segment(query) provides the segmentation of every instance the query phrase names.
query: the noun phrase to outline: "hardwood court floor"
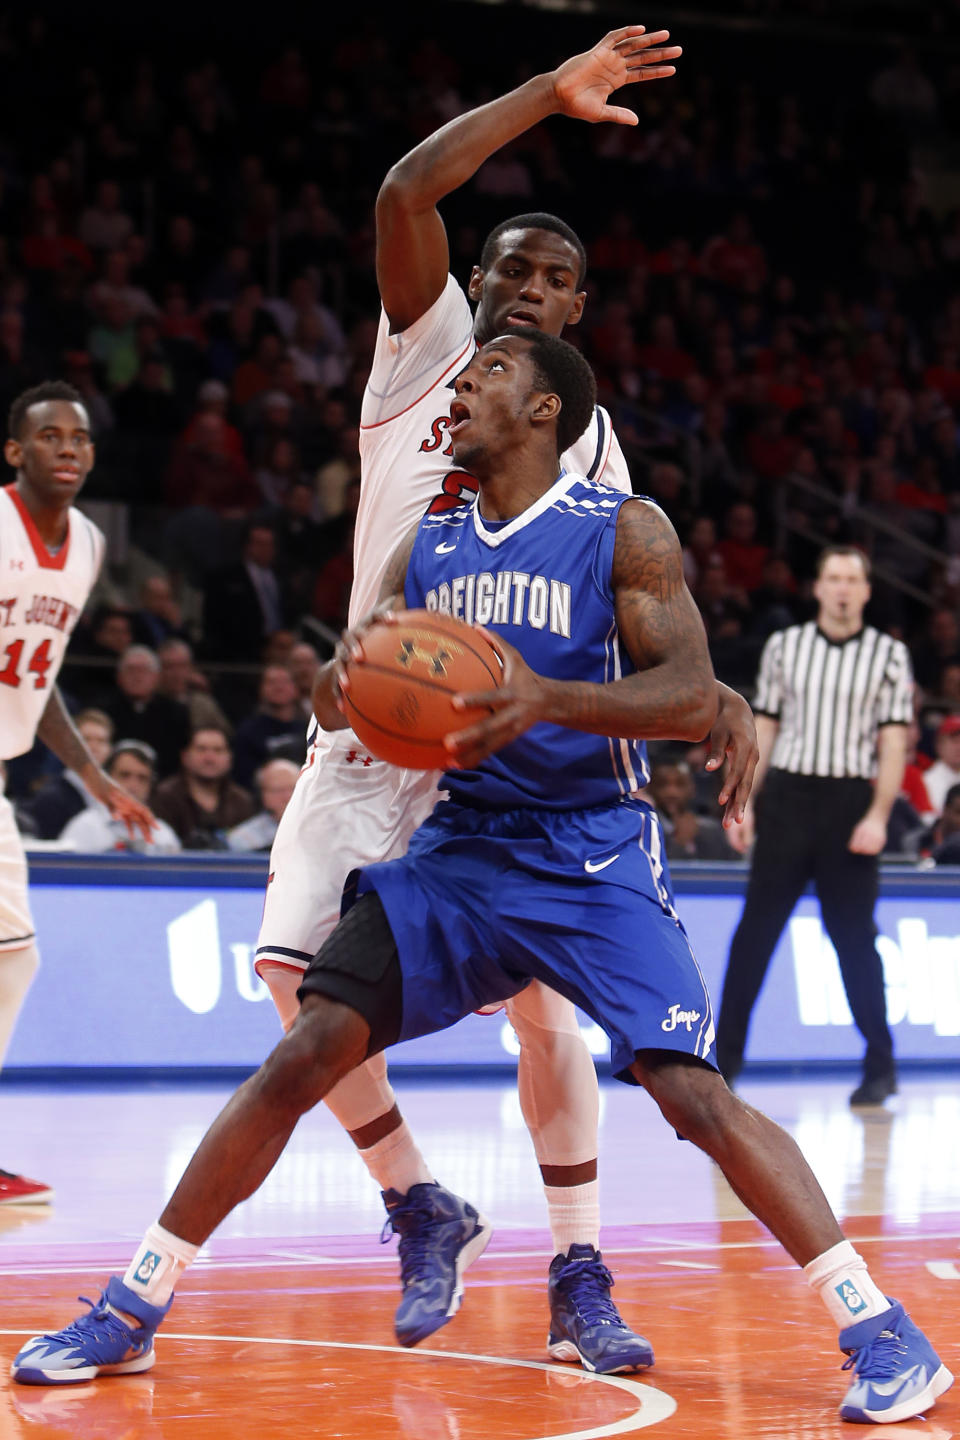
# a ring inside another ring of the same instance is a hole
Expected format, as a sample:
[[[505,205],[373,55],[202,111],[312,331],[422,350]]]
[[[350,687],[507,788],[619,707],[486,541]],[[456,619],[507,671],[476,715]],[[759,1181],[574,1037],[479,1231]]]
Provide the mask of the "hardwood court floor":
[[[478,1203],[498,1227],[490,1247],[469,1273],[464,1308],[450,1325],[412,1352],[395,1347],[391,1321],[397,1292],[395,1250],[375,1243],[383,1209],[365,1173],[326,1114],[307,1117],[265,1188],[226,1223],[183,1284],[158,1346],[158,1366],[147,1375],[55,1390],[16,1386],[6,1378],[7,1363],[27,1335],[61,1325],[77,1313],[76,1294],[96,1295],[107,1273],[122,1267],[227,1092],[222,1086],[69,1091],[11,1087],[0,1093],[1,1162],[56,1183],[55,1206],[0,1210],[0,1440],[173,1440],[301,1440],[576,1440],[649,1431],[668,1440],[682,1437],[853,1440],[866,1434],[960,1440],[960,1384],[939,1401],[928,1419],[890,1427],[847,1427],[835,1413],[846,1382],[830,1321],[782,1251],[739,1205],[714,1167],[690,1146],[676,1141],[645,1096],[616,1085],[604,1087],[601,1137],[605,1256],[616,1273],[619,1308],[654,1344],[658,1363],[643,1378],[600,1378],[545,1361],[545,1275],[550,1249],[532,1154],[510,1086],[403,1086],[400,1099],[440,1179]],[[956,1374],[960,1359],[960,1075],[906,1078],[888,1111],[850,1113],[843,1080],[747,1082],[743,1092],[794,1133],[881,1285],[907,1303]]]

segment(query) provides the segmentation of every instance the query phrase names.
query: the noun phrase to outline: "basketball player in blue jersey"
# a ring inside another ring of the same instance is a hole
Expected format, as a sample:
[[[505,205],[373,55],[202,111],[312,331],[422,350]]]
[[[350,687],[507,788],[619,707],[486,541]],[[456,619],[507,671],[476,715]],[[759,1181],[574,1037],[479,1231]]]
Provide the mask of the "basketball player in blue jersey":
[[[573,347],[536,331],[515,331],[486,344],[457,379],[450,429],[455,459],[479,479],[479,497],[443,515],[425,517],[396,550],[381,588],[382,604],[456,610],[468,592],[506,658],[503,687],[459,702],[490,707],[490,716],[445,738],[451,763],[443,782],[449,796],[413,835],[407,856],[360,870],[351,889],[357,898],[305,972],[297,1021],[257,1074],[236,1093],[203,1140],[157,1224],[148,1231],[124,1278],[112,1277],[99,1304],[66,1330],[30,1340],[12,1364],[16,1380],[44,1385],[150,1368],[155,1331],[173,1300],[170,1287],[214,1229],[270,1172],[299,1118],[357,1063],[390,1044],[449,1026],[473,1010],[540,980],[578,1004],[606,1030],[620,1079],[645,1087],[670,1125],[712,1157],[735,1191],[800,1265],[840,1329],[839,1344],[855,1374],[840,1413],[858,1422],[892,1422],[920,1415],[953,1379],[900,1303],[886,1299],[841,1231],[812,1172],[790,1136],[731,1092],[714,1066],[711,1001],[670,897],[657,814],[637,794],[646,766],[643,740],[664,735],[698,739],[711,725],[718,700],[701,620],[683,579],[680,545],[665,515],[652,503],[616,494],[560,468],[559,456],[587,423],[594,403],[593,374]],[[363,623],[320,676],[314,698],[318,720],[330,729],[342,728],[341,697],[350,684],[343,659],[363,663]],[[573,1342],[555,1311],[549,1352],[562,1359]]]
[[[487,236],[466,292],[450,273],[447,236],[438,205],[508,141],[554,112],[587,122],[637,124],[635,112],[606,102],[622,85],[669,78],[679,51],[666,33],[630,26],[610,32],[592,49],[445,125],[396,162],[382,182],[376,205],[376,273],[382,308],[361,414],[361,487],[349,621],[352,626],[373,608],[396,541],[431,507],[439,513],[476,493],[476,480],[451,457],[449,407],[454,377],[481,343],[521,323],[556,335],[580,320],[586,299],[584,247],[575,232],[559,218],[539,212],[507,218]],[[370,755],[349,729],[330,733],[314,727],[309,754],[275,838],[255,961],[287,1030],[297,1017],[297,991],[310,961],[339,920],[344,881],[352,869],[402,854],[411,835],[436,804],[438,774],[399,770]],[[599,1255],[598,1089],[594,1064],[570,1002],[538,983],[506,1002],[506,1015],[519,1041],[518,1094],[543,1180],[554,1253],[574,1257],[551,1289],[551,1304],[581,1307],[580,1347],[585,1365],[606,1370],[628,1370],[651,1364],[650,1346],[621,1321],[610,1298],[610,1276]],[[402,1291],[395,1317],[397,1339],[412,1346],[449,1321],[459,1306],[464,1271],[486,1245],[491,1227],[475,1207],[440,1184],[399,1110],[382,1054],[357,1068],[325,1098],[379,1187],[398,1240]],[[744,802],[756,753],[752,715],[740,697],[727,690],[711,737],[712,769],[726,752],[730,765],[721,801],[732,815]],[[567,468],[630,494],[629,470],[605,409],[597,405],[586,429],[563,458]]]

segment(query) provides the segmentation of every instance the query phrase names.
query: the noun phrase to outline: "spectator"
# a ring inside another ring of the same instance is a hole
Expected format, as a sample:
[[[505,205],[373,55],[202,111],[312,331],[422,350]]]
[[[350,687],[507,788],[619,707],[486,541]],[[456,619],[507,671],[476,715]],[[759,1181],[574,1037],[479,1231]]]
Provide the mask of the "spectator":
[[[280,758],[269,761],[258,770],[255,778],[261,805],[260,811],[226,833],[227,848],[238,851],[270,851],[281,818],[292,795],[299,772],[299,766],[289,760]]]
[[[761,586],[751,594],[751,634],[764,638],[775,630],[784,628],[796,622],[801,616],[796,582],[788,562],[780,555],[768,555],[764,562]]]
[[[693,807],[695,784],[688,764],[682,759],[664,758],[653,762],[649,792],[661,818],[665,838],[667,858],[671,861],[684,859],[733,861],[739,858],[729,844],[719,820],[698,815]]]
[[[125,249],[114,249],[108,253],[105,260],[103,277],[92,285],[88,294],[88,302],[95,317],[101,322],[111,323],[110,314],[120,311],[134,321],[156,317],[158,313],[157,305],[150,295],[140,286],[133,284],[130,277],[130,261]]]
[[[271,517],[277,544],[277,567],[284,576],[289,603],[297,613],[309,610],[313,586],[316,576],[339,537],[340,526],[320,526],[313,517],[314,497],[312,488],[307,481],[295,481],[290,487],[280,508]]]
[[[336,453],[317,470],[315,481],[315,488],[321,518],[325,520],[335,519],[343,513],[348,503],[348,490],[353,483],[360,484],[359,430],[357,426],[343,425],[336,433]]]
[[[294,760],[299,768],[305,756],[305,728],[296,685],[289,669],[282,665],[267,665],[263,671],[259,686],[257,710],[238,725],[234,735],[234,755],[233,774],[238,783],[249,789],[256,773],[269,759],[282,758]]]
[[[88,349],[92,357],[102,368],[108,389],[113,392],[121,390],[131,383],[140,367],[133,313],[123,299],[111,297],[105,300],[100,308],[100,318],[91,330],[88,339]]]
[[[176,769],[180,753],[189,739],[189,717],[185,706],[158,693],[160,663],[154,651],[143,645],[133,645],[122,656],[116,671],[116,693],[104,703],[103,708],[113,721],[115,733],[125,739],[143,741],[156,752],[158,774],[164,779]]]
[[[160,663],[158,693],[184,706],[189,715],[191,733],[199,729],[214,728],[231,734],[231,727],[223,711],[211,693],[208,678],[195,666],[192,648],[184,639],[172,638],[160,644],[157,652]]]
[[[733,219],[725,232],[712,238],[705,247],[700,262],[702,274],[723,287],[743,292],[753,290],[767,279],[767,263],[763,248],[755,239],[749,218],[741,211]]]
[[[913,646],[913,653],[917,682],[925,691],[938,695],[941,691],[943,669],[948,665],[960,663],[960,623],[955,612],[948,607],[939,607],[931,612],[925,628]]]
[[[246,455],[241,433],[228,420],[229,392],[225,384],[216,379],[208,379],[199,388],[197,395],[197,408],[178,440],[180,448],[188,448],[196,442],[198,432],[202,427],[203,417],[213,414],[222,422],[220,432],[224,451],[236,462],[245,464]]]
[[[942,816],[934,825],[932,858],[937,865],[960,865],[960,784],[954,784],[945,794]]]
[[[203,508],[223,517],[233,517],[248,513],[257,504],[258,496],[245,459],[237,455],[225,420],[212,410],[200,412],[188,428],[191,438],[177,442],[167,477],[166,499],[169,506]]]
[[[138,499],[160,501],[162,494],[161,483],[168,461],[173,438],[180,424],[180,410],[174,394],[171,376],[162,351],[150,350],[143,357],[139,369],[131,384],[116,397],[114,407],[118,428],[136,440],[135,459],[138,482]],[[150,473],[150,490],[143,486],[144,470]]]
[[[64,378],[80,392],[92,424],[94,437],[100,444],[115,426],[115,413],[110,401],[100,388],[94,375],[91,357],[86,350],[79,348],[64,352]]]
[[[325,561],[317,577],[312,600],[312,614],[337,633],[346,628],[353,577],[354,515],[345,514],[340,520],[330,522],[329,533],[337,538],[336,548]]]
[[[877,74],[870,88],[870,96],[878,110],[907,126],[914,132],[923,130],[933,121],[938,105],[937,93],[932,83],[920,68],[916,52],[912,47],[904,45],[896,61]]]
[[[918,818],[918,823],[929,826],[936,817],[937,812],[926,789],[925,778],[925,771],[917,762],[917,748],[920,732],[919,726],[914,719],[908,727],[906,761],[901,796],[909,805]]]
[[[298,702],[302,715],[308,720],[313,716],[313,688],[320,665],[319,657],[313,646],[307,642],[299,642],[291,648],[288,664],[297,692]]]
[[[234,370],[231,389],[233,402],[241,411],[274,387],[278,365],[284,353],[283,343],[280,337],[271,331],[260,336],[254,355],[242,361]]]
[[[149,842],[138,831],[132,836],[123,821],[112,818],[106,806],[94,801],[67,824],[60,837],[64,848],[83,853],[97,853],[117,851],[152,854],[169,854],[181,850],[180,840],[165,821],[157,819]],[[136,740],[122,740],[112,750],[105,767],[111,779],[144,804],[148,804],[155,778],[156,755],[150,746]]]
[[[684,577],[690,590],[695,593],[705,568],[713,561],[718,560],[723,566],[723,559],[717,547],[716,528],[714,521],[708,516],[700,515],[691,524],[686,544],[683,548],[683,563]]]
[[[129,215],[122,210],[119,186],[112,180],[104,180],[98,185],[95,203],[86,209],[81,216],[78,231],[79,238],[89,249],[96,252],[121,249],[133,233],[133,223]]]
[[[942,812],[948,791],[960,782],[960,714],[952,714],[943,719],[938,727],[935,744],[936,760],[923,774],[924,784],[932,806],[937,813]]]
[[[23,833],[43,840],[55,840],[69,821],[96,803],[75,771],[65,768],[60,775],[48,777],[30,797],[17,806],[17,822]],[[90,708],[79,712],[74,719],[74,723],[98,765],[104,765],[110,753],[114,730],[110,717],[102,710]]]
[[[746,501],[733,505],[727,513],[725,527],[725,537],[718,542],[717,548],[723,560],[728,582],[734,590],[742,590],[748,594],[759,589],[763,583],[765,566],[769,553],[768,547],[756,542],[757,522],[756,509]]]
[[[264,503],[273,510],[283,507],[293,484],[304,482],[305,478],[297,448],[289,438],[283,436],[274,440],[262,464],[255,472],[255,479]],[[314,505],[312,490],[307,481],[310,492],[308,508],[312,510]]]
[[[155,793],[154,808],[156,815],[171,826],[185,849],[217,850],[226,848],[225,833],[250,817],[255,809],[252,796],[230,779],[232,757],[227,735],[223,731],[209,727],[194,731],[182,754],[179,774],[159,783]]]
[[[133,613],[133,627],[137,643],[144,645],[156,651],[169,638],[184,639],[186,634],[179,605],[175,600],[172,587],[166,574],[155,574],[146,579],[141,588],[140,607]]]
[[[286,601],[276,568],[276,538],[270,525],[254,522],[248,526],[241,561],[217,573],[207,585],[204,603],[204,635],[209,651],[218,658],[238,660],[258,660],[269,637],[285,627]]]

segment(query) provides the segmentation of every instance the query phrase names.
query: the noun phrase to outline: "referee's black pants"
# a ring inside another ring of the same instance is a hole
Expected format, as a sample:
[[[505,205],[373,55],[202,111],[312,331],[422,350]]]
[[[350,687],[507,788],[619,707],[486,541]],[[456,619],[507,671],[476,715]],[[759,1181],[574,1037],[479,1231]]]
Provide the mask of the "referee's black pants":
[[[756,805],[756,839],[744,909],[732,942],[723,988],[717,1031],[717,1063],[724,1076],[732,1082],[742,1067],[751,1014],[781,933],[807,883],[813,880],[826,930],[836,950],[845,991],[855,1024],[867,1043],[862,1076],[866,1081],[894,1074],[892,1038],[887,1024],[883,971],[875,940],[874,910],[878,889],[878,857],[851,853],[847,847],[852,832],[871,804],[872,788],[867,780],[808,777],[770,770]]]

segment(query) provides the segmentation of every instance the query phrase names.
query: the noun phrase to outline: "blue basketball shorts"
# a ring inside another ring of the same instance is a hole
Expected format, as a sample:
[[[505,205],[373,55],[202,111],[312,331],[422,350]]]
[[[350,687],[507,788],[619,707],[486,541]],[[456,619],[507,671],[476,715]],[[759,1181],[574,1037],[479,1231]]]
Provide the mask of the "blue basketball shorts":
[[[359,870],[348,893],[377,892],[396,942],[403,979],[401,1041],[443,1029],[486,1004],[510,998],[536,977],[593,1017],[610,1038],[613,1070],[625,1081],[636,1051],[653,1048],[683,1052],[713,1065],[714,1019],[706,985],[673,905],[657,814],[642,800],[625,800],[613,805],[571,812],[536,810],[488,812],[443,802],[414,834],[405,857]]]

